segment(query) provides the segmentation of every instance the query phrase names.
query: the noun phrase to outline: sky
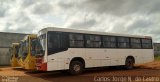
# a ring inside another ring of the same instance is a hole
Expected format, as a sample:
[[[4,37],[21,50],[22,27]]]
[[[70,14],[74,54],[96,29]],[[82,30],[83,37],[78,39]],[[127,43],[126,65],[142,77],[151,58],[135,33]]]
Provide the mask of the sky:
[[[160,0],[0,0],[0,32],[6,32],[27,33],[36,33],[41,29],[47,27],[71,28],[77,29],[81,29],[91,31],[109,32],[114,33],[119,33],[136,35],[151,36],[153,37],[153,41],[156,42],[160,42]]]

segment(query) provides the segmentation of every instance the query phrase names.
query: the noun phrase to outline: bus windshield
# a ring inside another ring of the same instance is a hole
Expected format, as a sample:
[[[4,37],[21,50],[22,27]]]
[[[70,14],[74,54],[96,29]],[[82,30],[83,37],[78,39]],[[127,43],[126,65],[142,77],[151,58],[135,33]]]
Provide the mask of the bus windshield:
[[[28,39],[24,41],[24,45],[22,47],[22,58],[23,60],[27,57],[28,53],[29,44],[29,40]]]
[[[38,42],[38,40],[36,39],[32,39],[31,42],[31,55],[34,56],[35,56],[36,52],[36,45]]]
[[[11,56],[12,59],[13,55],[13,49],[12,46],[9,50],[9,52]]]
[[[46,46],[46,39],[45,35],[46,34],[42,35],[36,40],[36,44],[35,48],[36,52],[36,56],[43,56],[45,52]]]
[[[19,47],[18,58],[21,58],[22,56],[24,43],[25,42],[21,41]]]
[[[18,57],[19,47],[20,46],[15,46],[15,57],[17,58]]]

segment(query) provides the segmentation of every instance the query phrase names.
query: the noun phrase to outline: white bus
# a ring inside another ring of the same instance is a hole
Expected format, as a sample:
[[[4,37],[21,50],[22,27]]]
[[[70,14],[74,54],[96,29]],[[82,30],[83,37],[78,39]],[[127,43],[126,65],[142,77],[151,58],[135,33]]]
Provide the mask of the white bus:
[[[101,67],[108,66],[112,66],[123,65],[128,69],[132,69],[135,63],[136,64],[150,62],[154,60],[153,49],[152,42],[152,38],[148,36],[144,36],[130,35],[111,33],[101,32],[88,31],[71,29],[49,27],[43,29],[39,31],[38,35],[39,41],[40,42],[39,47],[36,52],[37,53],[36,58],[36,64],[37,70],[46,71],[64,70],[68,70],[71,74],[78,74],[82,73],[85,68]]]

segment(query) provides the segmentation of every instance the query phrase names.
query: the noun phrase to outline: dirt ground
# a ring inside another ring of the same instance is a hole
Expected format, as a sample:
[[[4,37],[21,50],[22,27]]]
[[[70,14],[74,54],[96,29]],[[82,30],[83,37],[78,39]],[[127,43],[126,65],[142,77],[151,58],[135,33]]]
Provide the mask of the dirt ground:
[[[160,82],[160,61],[155,61],[153,62],[152,62],[140,65],[135,65],[135,68],[132,70],[125,70],[120,67],[109,67],[103,68],[87,69],[83,74],[76,76],[69,75],[68,73],[54,72],[33,72],[24,70],[20,68],[2,67],[0,67],[0,82],[13,82],[14,79],[14,82]]]

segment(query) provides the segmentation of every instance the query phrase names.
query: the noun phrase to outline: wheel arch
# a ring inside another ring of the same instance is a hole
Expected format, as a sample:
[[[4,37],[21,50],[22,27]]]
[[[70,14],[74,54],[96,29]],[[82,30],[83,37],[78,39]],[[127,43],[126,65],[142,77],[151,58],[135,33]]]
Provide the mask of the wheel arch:
[[[135,64],[135,60],[134,56],[130,55],[131,56],[127,56],[125,61],[125,63],[128,58],[134,59],[133,60]]]
[[[82,62],[83,66],[84,69],[85,67],[85,60],[81,57],[75,57],[71,59],[70,63],[69,67],[70,66],[72,61],[78,61]]]

